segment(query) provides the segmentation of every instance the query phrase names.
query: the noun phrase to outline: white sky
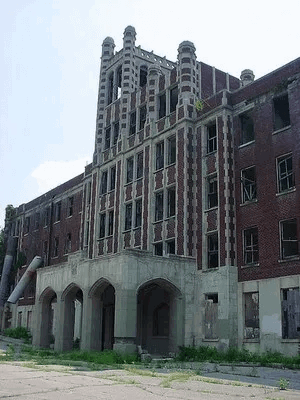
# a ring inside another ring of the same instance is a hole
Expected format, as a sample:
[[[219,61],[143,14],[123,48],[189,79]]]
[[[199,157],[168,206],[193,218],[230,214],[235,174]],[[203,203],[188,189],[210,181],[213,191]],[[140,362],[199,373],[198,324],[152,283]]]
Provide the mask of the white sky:
[[[86,163],[91,161],[93,152],[101,45],[106,36],[114,37],[117,51],[121,49],[124,29],[128,25],[133,25],[137,33],[136,45],[176,62],[178,45],[185,39],[195,43],[197,59],[238,77],[243,69],[251,68],[257,78],[299,57],[299,18],[300,0],[287,0],[283,2],[264,0],[245,2],[241,0],[190,1],[164,0],[15,0],[2,4],[0,16],[0,76],[0,226],[4,225],[4,210],[7,204],[19,205],[29,201],[48,190],[82,172]]]

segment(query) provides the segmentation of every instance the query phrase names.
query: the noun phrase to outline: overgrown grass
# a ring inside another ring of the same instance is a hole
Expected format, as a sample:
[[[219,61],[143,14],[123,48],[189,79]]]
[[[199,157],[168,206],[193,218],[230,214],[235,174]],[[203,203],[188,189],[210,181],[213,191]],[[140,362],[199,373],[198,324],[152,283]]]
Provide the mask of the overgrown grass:
[[[278,364],[284,365],[284,367],[300,369],[300,356],[289,357],[282,354],[283,353],[269,351],[261,353],[252,353],[245,349],[231,348],[221,351],[214,347],[205,346],[195,347],[187,346],[189,347],[182,346],[177,357],[177,361],[195,361],[202,362],[206,361],[211,362],[225,362],[232,363],[236,362],[253,363],[263,366],[272,366]]]
[[[31,341],[31,335],[29,331],[24,327],[17,327],[15,328],[9,328],[4,330],[4,336],[5,336],[17,339],[23,339],[25,343],[30,343]]]

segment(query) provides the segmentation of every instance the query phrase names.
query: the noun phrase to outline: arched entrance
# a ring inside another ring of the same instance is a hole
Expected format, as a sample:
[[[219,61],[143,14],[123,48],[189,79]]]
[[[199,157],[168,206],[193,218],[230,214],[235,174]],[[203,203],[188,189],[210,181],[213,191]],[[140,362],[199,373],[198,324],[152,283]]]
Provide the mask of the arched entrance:
[[[61,297],[64,302],[64,306],[63,335],[63,350],[70,350],[74,348],[80,348],[80,344],[82,332],[82,315],[83,297],[83,293],[81,289],[76,284],[70,284]]]
[[[52,288],[48,287],[43,292],[40,297],[41,309],[42,309],[41,316],[42,320],[41,323],[40,342],[40,346],[45,348],[54,347],[55,340],[57,327],[57,296],[55,292]]]
[[[92,300],[92,310],[91,317],[92,321],[91,338],[91,349],[98,350],[113,349],[114,339],[114,330],[115,308],[115,289],[107,280],[101,279],[93,285],[90,291],[90,296]]]
[[[178,345],[182,344],[183,332],[183,319],[181,293],[174,285],[164,279],[155,279],[144,284],[139,288],[137,296],[137,343],[150,353],[155,354],[167,355],[171,352],[177,352]]]

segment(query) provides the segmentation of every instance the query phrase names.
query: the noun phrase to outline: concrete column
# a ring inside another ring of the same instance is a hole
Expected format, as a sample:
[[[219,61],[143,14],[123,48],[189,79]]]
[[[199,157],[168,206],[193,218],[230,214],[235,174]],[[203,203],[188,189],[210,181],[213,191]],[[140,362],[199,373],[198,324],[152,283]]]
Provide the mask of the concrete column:
[[[67,325],[69,321],[66,321],[65,318],[66,311],[65,308],[65,300],[61,301],[61,293],[57,293],[57,308],[56,306],[57,315],[56,322],[57,320],[56,334],[54,348],[54,350],[59,351],[67,350],[64,345],[64,329],[65,325]]]
[[[102,318],[103,302],[101,301],[99,296],[95,296],[91,297],[87,295],[84,295],[83,302],[83,314],[82,323],[84,328],[82,331],[81,350],[94,350],[101,351],[102,347]]]
[[[116,290],[115,296],[115,324],[114,335],[115,337],[114,350],[130,353],[136,351],[136,333],[137,311],[137,298],[135,290],[125,289]]]
[[[183,307],[183,301],[182,297],[172,296],[170,304],[170,313],[169,336],[169,351],[173,353],[178,353],[178,346],[183,345],[184,331]]]

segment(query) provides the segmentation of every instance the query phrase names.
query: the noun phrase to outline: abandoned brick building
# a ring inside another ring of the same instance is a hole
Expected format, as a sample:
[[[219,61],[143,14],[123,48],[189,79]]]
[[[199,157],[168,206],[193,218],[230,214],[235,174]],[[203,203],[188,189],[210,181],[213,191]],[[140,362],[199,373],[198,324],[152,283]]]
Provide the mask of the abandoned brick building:
[[[300,58],[255,81],[252,70],[243,70],[239,79],[197,60],[193,43],[185,41],[179,45],[177,61],[170,61],[135,45],[136,31],[130,25],[124,31],[123,48],[115,53],[114,39],[108,37],[103,41],[99,84],[94,157],[82,174],[35,199],[14,209],[13,216],[6,220],[6,232],[18,238],[16,254],[25,254],[28,264],[37,254],[43,258],[43,264],[15,306],[10,304],[12,326],[23,325],[31,329],[34,345],[64,350],[71,349],[75,340],[82,349],[113,349],[135,352],[137,344],[151,353],[175,353],[180,345],[243,346],[252,351],[271,349],[297,355],[300,335],[300,259],[299,255],[300,211]],[[25,267],[18,270],[20,276]]]

